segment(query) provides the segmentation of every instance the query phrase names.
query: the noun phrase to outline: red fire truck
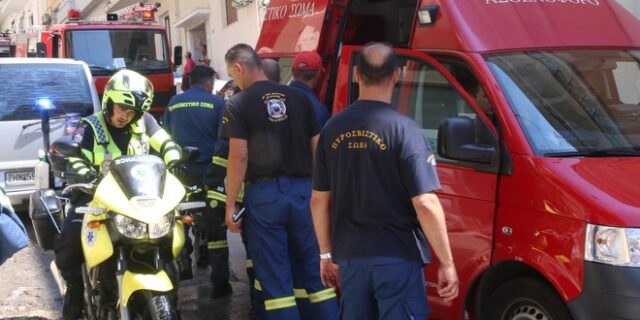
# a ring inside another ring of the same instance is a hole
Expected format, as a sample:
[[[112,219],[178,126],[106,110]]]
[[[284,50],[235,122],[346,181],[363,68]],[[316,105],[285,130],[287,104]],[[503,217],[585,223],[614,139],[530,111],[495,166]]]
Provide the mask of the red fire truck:
[[[399,111],[414,119],[434,149],[442,189],[437,192],[445,211],[452,249],[460,279],[460,297],[447,303],[437,296],[437,260],[425,269],[432,319],[512,320],[517,319],[636,319],[640,318],[640,105],[640,21],[614,0],[271,0],[256,48],[262,57],[279,58],[285,82],[296,52],[313,49],[323,55],[325,72],[316,92],[335,115],[358,98],[358,85],[353,76],[354,64],[364,43],[381,40],[392,44],[400,57],[401,76],[394,90],[393,103]]]
[[[107,21],[84,21],[80,19],[80,13],[76,10],[69,10],[69,23],[54,25],[45,31],[38,32],[35,40],[43,43],[38,50],[47,52],[36,53],[36,55],[51,57],[70,58],[86,62],[89,66],[99,94],[102,95],[106,83],[110,76],[118,70],[125,68],[139,72],[148,78],[154,84],[155,96],[151,111],[155,113],[160,113],[175,93],[173,74],[174,64],[171,60],[170,49],[167,32],[165,28],[154,23],[154,14],[157,9],[156,5],[140,5],[136,4],[126,13],[119,16],[114,14],[107,14]],[[175,65],[181,65],[181,47],[177,46],[174,50]]]

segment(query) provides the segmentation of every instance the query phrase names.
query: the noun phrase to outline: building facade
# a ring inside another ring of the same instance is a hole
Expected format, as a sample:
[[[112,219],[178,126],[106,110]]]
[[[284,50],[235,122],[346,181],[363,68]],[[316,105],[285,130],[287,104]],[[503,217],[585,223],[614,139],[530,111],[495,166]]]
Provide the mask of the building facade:
[[[66,22],[69,9],[79,10],[82,19],[91,20],[105,20],[107,13],[124,13],[132,6],[142,3],[148,4],[155,3],[159,4],[155,17],[157,23],[166,27],[169,32],[171,46],[183,46],[183,53],[189,50],[196,61],[209,62],[223,80],[228,78],[225,68],[224,55],[228,48],[237,43],[242,42],[252,45],[257,41],[268,0],[170,0],[148,1],[120,0],[30,0],[0,0],[0,23],[2,31],[21,32],[30,32],[45,28],[53,24]]]
[[[269,0],[159,0],[152,2],[161,4],[156,13],[156,21],[168,29],[172,46],[182,45],[183,52],[190,51],[195,60],[209,60],[211,66],[218,71],[220,78],[227,79],[224,61],[224,54],[228,48],[237,43],[242,42],[252,45],[256,44]],[[103,19],[107,13],[121,12],[131,6],[141,3],[152,3],[148,0],[38,0],[0,0],[0,31],[23,32],[32,32],[56,23],[66,22],[69,9],[77,9],[83,19]],[[633,14],[640,19],[640,0],[616,0]],[[206,53],[202,51],[206,46]]]

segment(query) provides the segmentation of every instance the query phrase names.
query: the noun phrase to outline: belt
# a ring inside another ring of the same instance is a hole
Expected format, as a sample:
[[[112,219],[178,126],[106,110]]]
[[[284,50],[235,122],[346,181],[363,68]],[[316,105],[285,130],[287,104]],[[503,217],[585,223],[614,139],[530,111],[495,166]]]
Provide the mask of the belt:
[[[273,177],[272,176],[266,177],[261,177],[248,179],[248,180],[244,182],[248,185],[265,182],[269,182],[276,181],[279,179],[302,179],[309,178],[310,180],[311,176],[310,175],[306,176],[291,176],[282,175]]]
[[[256,178],[251,178],[244,182],[248,185],[264,182],[274,181],[278,178],[276,177],[260,177]]]

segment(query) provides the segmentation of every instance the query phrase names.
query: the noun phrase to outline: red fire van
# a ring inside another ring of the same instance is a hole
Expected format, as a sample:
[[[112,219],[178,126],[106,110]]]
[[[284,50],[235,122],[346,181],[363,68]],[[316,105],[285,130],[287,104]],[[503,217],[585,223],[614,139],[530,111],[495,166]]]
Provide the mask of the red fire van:
[[[272,0],[267,10],[264,25],[256,48],[262,57],[278,58],[283,68],[283,79],[288,79],[292,59],[298,51],[315,50],[323,56],[325,72],[316,92],[334,114],[341,111],[358,97],[358,87],[353,78],[353,62],[363,44],[373,40],[392,43],[400,57],[401,78],[395,88],[393,104],[421,126],[436,155],[442,188],[438,193],[445,210],[452,247],[461,282],[461,296],[450,304],[436,297],[437,261],[425,269],[433,319],[640,319],[640,21],[613,0]]]

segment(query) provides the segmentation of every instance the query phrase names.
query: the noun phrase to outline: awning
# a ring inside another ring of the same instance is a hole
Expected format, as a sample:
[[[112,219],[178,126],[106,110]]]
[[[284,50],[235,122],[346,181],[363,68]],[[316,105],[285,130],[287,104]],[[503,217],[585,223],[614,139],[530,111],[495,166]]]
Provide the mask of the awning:
[[[175,26],[173,27],[180,28],[190,29],[201,24],[207,20],[210,16],[210,12],[209,8],[197,8],[185,16],[173,25]]]

